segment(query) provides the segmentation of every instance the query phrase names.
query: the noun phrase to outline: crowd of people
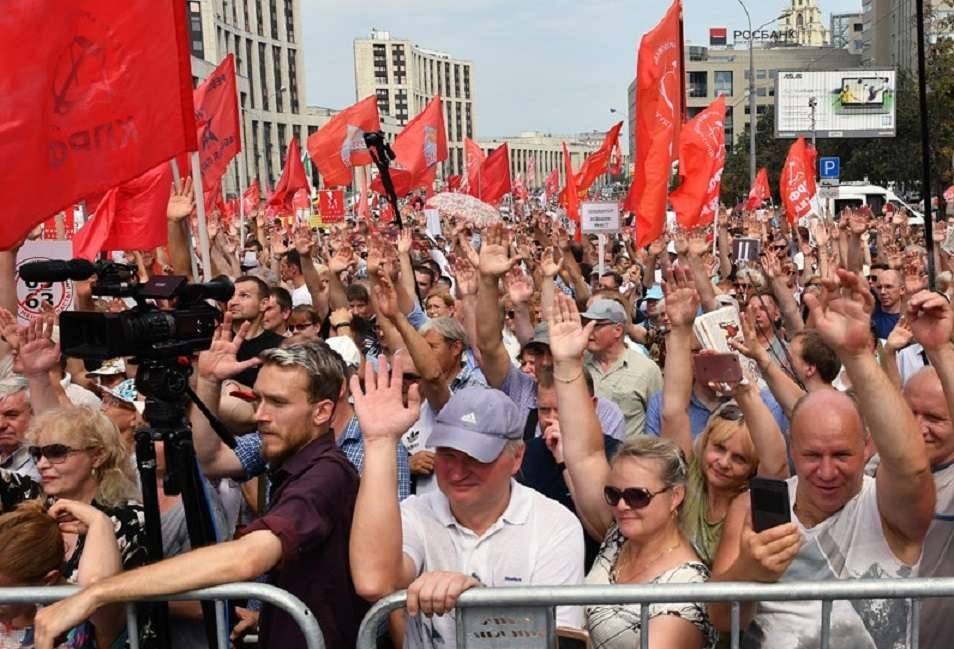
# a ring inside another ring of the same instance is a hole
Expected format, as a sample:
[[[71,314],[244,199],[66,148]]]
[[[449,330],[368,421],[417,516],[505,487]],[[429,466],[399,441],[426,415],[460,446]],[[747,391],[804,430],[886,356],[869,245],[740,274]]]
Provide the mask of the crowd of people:
[[[0,573],[4,587],[79,583],[79,594],[46,607],[0,606],[0,645],[79,649],[121,646],[129,638],[120,603],[223,583],[264,579],[300,597],[315,614],[329,649],[354,648],[359,624],[373,602],[406,588],[407,610],[392,614],[384,643],[407,649],[456,647],[455,605],[460,594],[473,587],[693,583],[709,581],[773,582],[954,576],[954,313],[951,308],[953,259],[934,245],[939,291],[928,290],[925,234],[901,212],[874,214],[863,208],[791,225],[778,210],[722,210],[713,225],[687,232],[674,227],[644,250],[634,244],[632,224],[608,238],[602,263],[595,235],[575,236],[565,218],[532,200],[483,228],[458,215],[444,213],[437,231],[414,202],[403,211],[403,227],[359,219],[321,228],[251,213],[244,241],[237,223],[210,216],[211,274],[229,276],[235,287],[210,346],[193,359],[192,389],[238,441],[234,448],[224,442],[198,407],[189,411],[193,443],[218,542],[191,550],[182,497],[163,493],[163,442],[156,443],[163,558],[149,555],[133,434],[143,422],[144,397],[136,389],[136,358],[114,358],[94,368],[61,352],[55,312],[23,325],[16,318],[15,250],[0,252]],[[633,648],[647,632],[653,647],[709,649],[731,643],[731,605],[688,602],[650,605],[645,629],[639,604],[558,607],[557,626],[584,631],[597,649]],[[742,647],[818,647],[820,601],[746,603],[741,610]],[[904,600],[836,601],[831,611],[831,646],[893,648],[905,646],[907,610]],[[124,253],[143,281],[160,274],[192,275],[187,229],[194,218],[191,185],[177,185],[169,204],[169,244],[163,249]],[[233,641],[256,630],[262,647],[304,647],[300,629],[281,609],[249,602],[235,611]],[[713,351],[694,325],[719,308],[733,312],[740,326],[727,337],[741,370],[729,380],[712,381],[698,360]],[[790,502],[789,523],[755,531],[749,485],[755,477],[783,480]],[[944,647],[954,632],[950,603],[932,598],[921,607],[920,647]],[[197,601],[170,606],[172,647],[207,647]],[[93,280],[74,283],[75,310],[118,311],[129,307],[123,300],[99,296]],[[148,645],[149,622],[139,632]]]

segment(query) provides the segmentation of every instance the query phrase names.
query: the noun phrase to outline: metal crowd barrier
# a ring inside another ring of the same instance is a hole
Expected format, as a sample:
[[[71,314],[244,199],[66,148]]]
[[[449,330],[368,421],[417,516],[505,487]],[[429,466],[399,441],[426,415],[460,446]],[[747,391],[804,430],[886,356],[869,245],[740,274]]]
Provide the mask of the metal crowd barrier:
[[[147,598],[143,601],[221,600],[234,599],[257,599],[282,609],[289,614],[303,632],[307,649],[324,649],[324,642],[317,620],[305,604],[297,597],[282,589],[266,584],[249,582],[228,584],[187,592]],[[78,586],[58,586],[54,587],[0,588],[0,604],[16,603],[21,604],[47,604],[63,599],[81,590]],[[127,627],[131,649],[138,649],[138,626],[133,605],[128,605],[127,610]],[[227,640],[223,649],[228,647],[229,630],[225,625],[225,616],[221,614],[217,616],[218,636]]]
[[[552,649],[555,645],[554,606],[606,604],[636,604],[698,602],[731,602],[731,649],[739,648],[741,602],[758,601],[807,601],[818,600],[822,602],[820,649],[829,649],[832,601],[837,600],[880,599],[908,599],[907,648],[918,649],[921,597],[954,597],[954,578],[913,578],[909,579],[864,579],[836,581],[790,582],[770,584],[742,582],[713,582],[694,584],[543,586],[531,587],[475,588],[467,591],[458,599],[457,618],[457,649]],[[363,620],[358,634],[357,649],[375,649],[378,637],[390,612],[405,606],[407,592],[401,591],[384,598],[375,604]],[[641,606],[641,629],[648,629],[649,606]],[[640,633],[642,649],[648,649],[649,633]]]

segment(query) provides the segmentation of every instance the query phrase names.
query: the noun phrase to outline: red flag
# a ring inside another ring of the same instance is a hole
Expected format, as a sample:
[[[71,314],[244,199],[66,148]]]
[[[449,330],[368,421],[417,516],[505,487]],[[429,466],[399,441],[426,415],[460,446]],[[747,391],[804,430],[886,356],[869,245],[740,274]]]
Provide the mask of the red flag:
[[[708,224],[714,219],[719,203],[721,177],[725,161],[725,142],[724,135],[725,101],[724,96],[720,96],[682,127],[680,135],[679,152],[679,172],[682,184],[670,194],[670,199],[680,225],[685,228]]]
[[[151,170],[106,192],[94,214],[76,234],[73,240],[73,257],[93,260],[101,250],[148,250],[167,244],[167,207],[171,191],[172,175],[168,163],[162,162]]]
[[[532,189],[536,185],[536,169],[535,156],[529,155],[527,162],[527,167],[526,186]]]
[[[486,156],[478,144],[471,139],[465,137],[464,153],[465,155],[465,171],[464,176],[466,183],[466,189],[472,196],[478,196],[480,182],[479,175],[481,166],[486,159]]]
[[[508,145],[504,143],[490,153],[480,167],[479,175],[480,179],[480,200],[495,206],[512,189],[510,172],[509,153]]]
[[[635,175],[625,203],[626,209],[634,213],[637,220],[637,246],[642,247],[656,240],[662,234],[666,219],[666,198],[684,107],[683,92],[685,83],[682,59],[682,0],[675,0],[660,23],[641,38],[637,66],[637,90]]]
[[[546,199],[548,200],[559,193],[559,168],[554,168],[547,177],[545,181],[545,189]]]
[[[225,172],[229,163],[241,149],[239,115],[236,88],[236,75],[233,55],[229,54],[199,87],[194,92],[195,116],[196,120],[199,157],[203,184],[214,184]]]
[[[285,215],[294,214],[293,199],[296,191],[303,188],[310,194],[310,187],[301,158],[298,141],[293,137],[289,142],[285,165],[281,176],[276,185],[274,193],[269,197],[267,204],[278,209],[279,214]]]
[[[311,210],[311,202],[309,190],[300,187],[294,194],[292,198],[292,205],[295,210]]]
[[[26,236],[34,226],[90,195],[102,193],[120,183],[136,177],[181,152],[196,149],[188,33],[184,2],[117,1],[111,0],[8,0],[2,7],[7,19],[0,21],[0,160],[6,161],[0,179],[0,196],[4,197],[5,216],[0,231],[0,249],[8,249]]]
[[[345,213],[344,194],[343,190],[321,190],[319,193],[319,210],[323,222],[327,223],[334,222],[339,222],[344,220]]]
[[[580,221],[579,200],[575,177],[573,173],[571,159],[565,141],[563,144],[563,155],[566,177],[565,198],[566,196],[566,212],[570,219],[576,223],[575,234],[575,239],[578,241],[582,240],[582,234]]]
[[[767,169],[764,167],[758,171],[754,184],[751,188],[744,206],[748,210],[760,209],[765,201],[771,199],[771,191],[767,173]]]
[[[814,198],[817,192],[815,179],[817,166],[817,151],[813,145],[805,143],[805,167],[808,191],[810,199]]]
[[[369,165],[372,161],[364,140],[364,133],[381,130],[376,97],[372,95],[340,112],[308,138],[306,145],[309,155],[317,167],[326,185],[331,187],[351,184],[353,166]]]
[[[258,179],[254,179],[250,184],[243,194],[243,208],[246,214],[249,214],[257,209],[261,200],[261,194]]]
[[[780,178],[780,192],[788,220],[792,223],[809,214],[812,210],[811,200],[812,196],[809,191],[809,173],[806,168],[807,159],[805,142],[803,138],[798,138],[790,147]]]
[[[528,192],[523,180],[521,172],[520,174],[519,172],[513,182],[513,187],[512,189],[513,197],[518,200],[526,200],[528,196]]]
[[[614,125],[606,134],[600,148],[585,159],[577,175],[577,192],[584,192],[588,190],[595,180],[607,172],[613,152],[618,148],[619,133],[623,123],[622,121]]]
[[[463,179],[463,175],[452,175],[447,178],[447,190],[453,192],[457,192],[462,189]]]
[[[214,210],[218,209],[221,213],[224,204],[224,200],[222,196],[222,179],[220,176],[215,182],[208,185],[203,188],[205,210],[207,215],[211,214]]]
[[[396,158],[391,167],[391,175],[397,196],[405,196],[416,188],[430,186],[436,173],[435,164],[446,159],[448,154],[441,97],[436,95],[427,105],[424,110],[412,119],[398,135],[392,145]],[[371,188],[380,193],[384,193],[383,184],[379,175],[372,183]]]

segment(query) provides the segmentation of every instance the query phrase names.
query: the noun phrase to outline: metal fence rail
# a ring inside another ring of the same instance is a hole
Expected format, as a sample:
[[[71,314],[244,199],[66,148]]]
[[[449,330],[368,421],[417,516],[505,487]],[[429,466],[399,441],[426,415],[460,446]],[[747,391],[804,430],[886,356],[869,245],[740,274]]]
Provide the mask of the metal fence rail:
[[[259,583],[244,582],[223,585],[187,592],[146,598],[142,601],[222,600],[235,599],[257,599],[283,610],[289,614],[303,632],[307,649],[324,649],[324,641],[317,620],[305,604],[297,597],[286,591],[271,585]],[[48,604],[65,598],[80,591],[80,586],[58,586],[52,587],[0,588],[0,604],[15,603],[25,603]],[[130,641],[133,645],[137,644],[135,629],[135,616],[128,613]]]
[[[920,617],[920,599],[927,597],[954,597],[954,578],[914,578],[909,579],[866,579],[835,581],[791,582],[768,584],[741,582],[714,582],[690,584],[544,586],[534,587],[477,588],[464,592],[458,601],[458,614],[462,609],[477,608],[492,609],[502,615],[507,615],[506,609],[545,611],[555,606],[607,604],[636,604],[698,602],[732,602],[732,648],[738,649],[740,622],[740,603],[752,601],[820,601],[822,605],[820,647],[829,648],[831,607],[834,600],[885,599],[909,599],[907,630],[908,648],[917,649]],[[400,591],[378,601],[364,618],[358,634],[357,649],[375,649],[378,634],[390,612],[405,607],[406,591]],[[642,606],[641,630],[648,629],[649,606]],[[642,649],[648,648],[649,632],[640,634]],[[538,644],[520,642],[520,646],[550,646],[543,637]],[[467,649],[459,643],[457,649]],[[536,628],[546,626],[540,622]]]

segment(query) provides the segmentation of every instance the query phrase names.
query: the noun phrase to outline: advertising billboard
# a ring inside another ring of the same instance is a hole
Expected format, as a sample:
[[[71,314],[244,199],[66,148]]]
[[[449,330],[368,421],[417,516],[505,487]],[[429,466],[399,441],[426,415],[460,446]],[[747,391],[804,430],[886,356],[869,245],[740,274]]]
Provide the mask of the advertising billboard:
[[[896,78],[894,70],[855,69],[838,71],[778,71],[775,94],[775,136],[779,138],[812,137],[812,104],[814,104],[814,131],[817,138],[865,137],[894,137],[896,132]]]

